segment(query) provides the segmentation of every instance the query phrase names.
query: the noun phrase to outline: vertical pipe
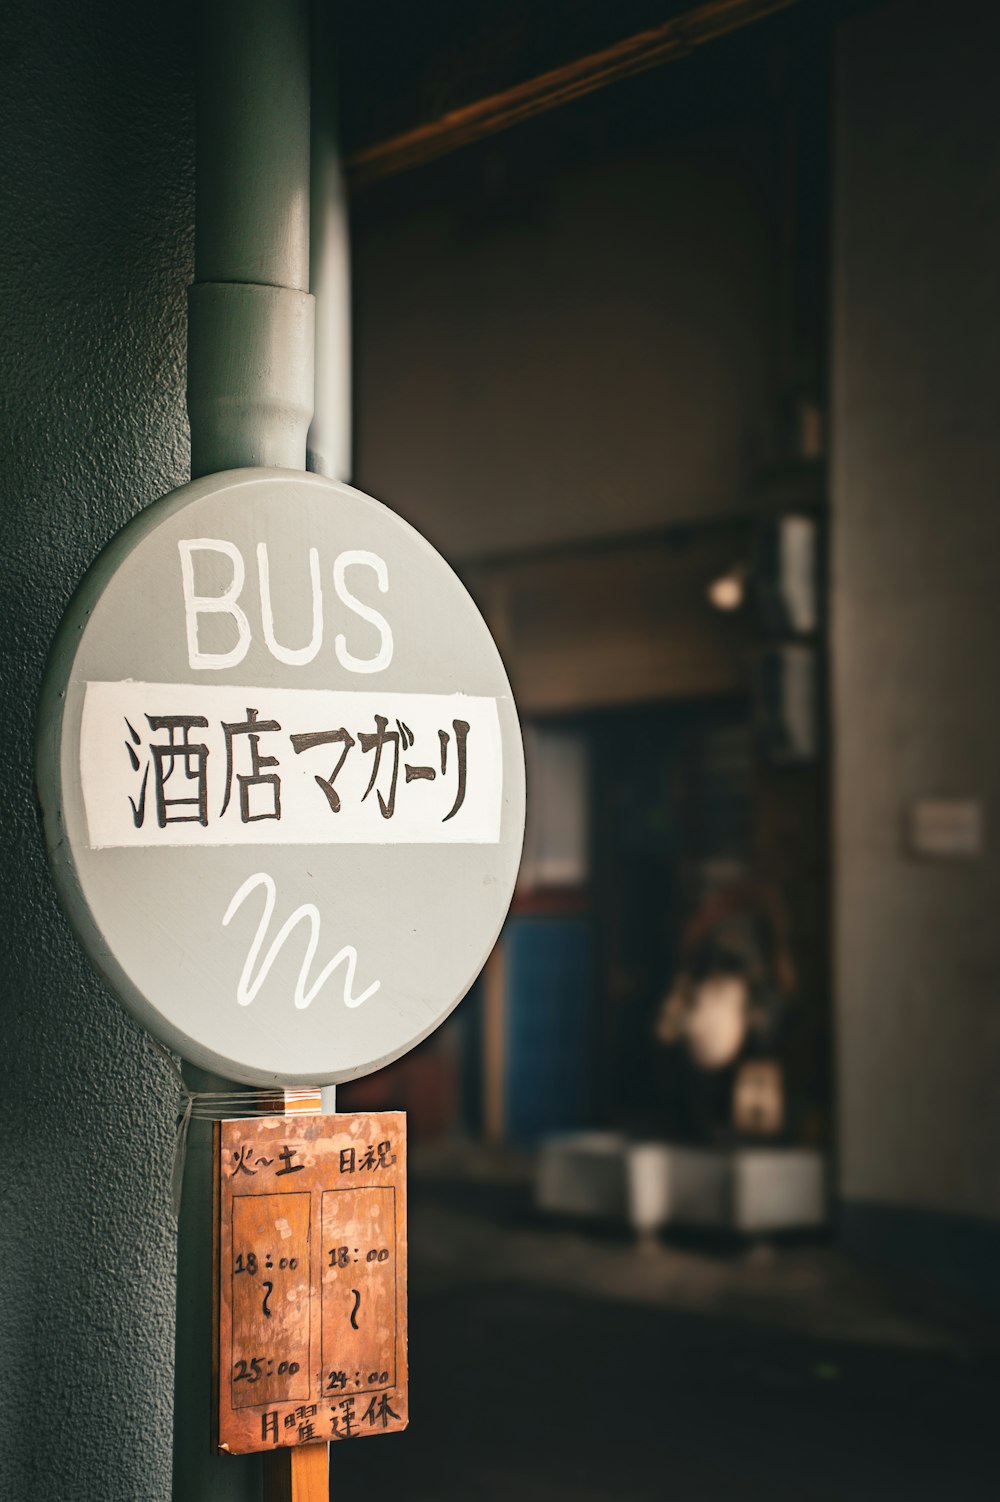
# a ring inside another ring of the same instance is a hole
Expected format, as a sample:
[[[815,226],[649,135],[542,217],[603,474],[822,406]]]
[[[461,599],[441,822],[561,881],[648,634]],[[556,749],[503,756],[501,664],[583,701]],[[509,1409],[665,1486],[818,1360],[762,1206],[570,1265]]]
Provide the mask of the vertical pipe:
[[[199,9],[196,279],[189,293],[188,407],[191,426],[193,476],[255,465],[303,469],[313,401],[313,300],[309,293],[309,66],[308,21],[304,0],[204,0]],[[177,1502],[262,1502],[261,1457],[213,1455],[210,1445],[211,1400],[213,1160],[210,1122],[191,1121],[178,1234],[173,1500]],[[238,1088],[185,1064],[184,1073],[189,1089],[221,1091]]]
[[[308,18],[305,0],[205,0],[198,10],[198,33],[195,282],[189,293],[188,403],[194,476],[251,465],[303,469],[313,402],[313,300],[309,293],[310,95]]]
[[[335,55],[331,6],[314,2],[312,13],[312,87],[310,261],[311,289],[315,298],[315,387],[314,414],[307,441],[307,465],[310,470],[340,481],[349,481],[352,472],[351,325],[349,227],[346,188],[341,162],[332,61]]]
[[[309,75],[308,20],[305,5],[295,0],[207,0],[199,7],[198,120],[196,202],[196,281],[230,282],[309,290]]]

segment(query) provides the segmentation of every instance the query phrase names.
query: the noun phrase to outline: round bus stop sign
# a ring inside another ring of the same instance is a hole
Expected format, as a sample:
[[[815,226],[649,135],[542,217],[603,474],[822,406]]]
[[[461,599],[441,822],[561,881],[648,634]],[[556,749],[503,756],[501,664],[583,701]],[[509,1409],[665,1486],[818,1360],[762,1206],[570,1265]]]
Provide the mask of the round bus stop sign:
[[[456,575],[421,536],[377,501],[321,477],[284,471],[245,470],[198,480],[149,507],[116,537],[86,575],[62,622],[47,675],[39,728],[39,787],[50,859],[62,900],[89,955],[114,992],[152,1034],[193,1062],[248,1084],[332,1084],[365,1074],[406,1052],[439,1024],[471,986],[497,937],[513,891],[523,836],[524,772],[518,721],[504,669],[488,629]]]

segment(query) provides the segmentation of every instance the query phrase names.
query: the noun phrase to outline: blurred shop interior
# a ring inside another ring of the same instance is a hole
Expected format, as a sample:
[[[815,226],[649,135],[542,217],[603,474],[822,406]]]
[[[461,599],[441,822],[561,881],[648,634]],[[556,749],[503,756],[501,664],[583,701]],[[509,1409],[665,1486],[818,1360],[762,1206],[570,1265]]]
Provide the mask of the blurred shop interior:
[[[612,1216],[627,1190],[629,1143],[657,1143],[721,1154],[773,1147],[814,1173],[799,1213],[810,1226],[825,1220],[825,1164],[832,1138],[826,573],[831,27],[794,10],[401,177],[371,184],[356,195],[358,483],[396,505],[455,561],[502,648],[524,725],[529,814],[520,879],[509,921],[474,993],[420,1050],[378,1075],[340,1090],[344,1105],[404,1104],[416,1140],[458,1136],[545,1154],[553,1209]],[[503,8],[511,59],[482,53],[481,27],[466,14],[462,29],[490,90],[535,47],[573,56],[649,23],[663,7],[549,6],[542,29],[518,5]],[[423,85],[446,90],[470,58],[428,44]]]
[[[662,4],[436,7],[419,34],[399,7],[399,47],[386,57],[362,14],[343,15],[345,149],[358,174],[351,207],[355,286],[356,481],[411,519],[457,566],[500,644],[524,724],[530,810],[520,881],[507,924],[475,990],[443,1028],[407,1059],[340,1092],[344,1105],[404,1104],[416,1141],[469,1142],[531,1154],[536,1206],[659,1233],[680,1225],[736,1231],[828,1230],[853,1247],[991,1298],[988,1266],[1000,1201],[988,1143],[999,1122],[989,1082],[1000,1038],[989,999],[997,956],[987,912],[997,873],[985,817],[995,774],[996,717],[963,673],[996,632],[988,570],[973,539],[997,530],[988,495],[991,370],[984,312],[995,305],[988,249],[991,84],[978,60],[992,21],[974,4],[941,62],[936,7],[808,2],[756,9],[752,22],[435,159],[380,174],[359,148],[663,23]],[[363,58],[377,56],[393,87],[366,90]]]

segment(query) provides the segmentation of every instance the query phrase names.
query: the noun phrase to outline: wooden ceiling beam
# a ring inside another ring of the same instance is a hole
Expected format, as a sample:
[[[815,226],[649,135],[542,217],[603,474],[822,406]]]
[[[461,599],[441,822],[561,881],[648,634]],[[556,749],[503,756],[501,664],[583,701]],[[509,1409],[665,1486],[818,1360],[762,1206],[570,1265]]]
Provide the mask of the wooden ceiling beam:
[[[416,167],[634,75],[672,61],[728,33],[790,6],[796,0],[705,0],[656,27],[640,32],[608,47],[468,105],[451,110],[435,120],[353,153],[345,163],[351,187],[357,187]]]

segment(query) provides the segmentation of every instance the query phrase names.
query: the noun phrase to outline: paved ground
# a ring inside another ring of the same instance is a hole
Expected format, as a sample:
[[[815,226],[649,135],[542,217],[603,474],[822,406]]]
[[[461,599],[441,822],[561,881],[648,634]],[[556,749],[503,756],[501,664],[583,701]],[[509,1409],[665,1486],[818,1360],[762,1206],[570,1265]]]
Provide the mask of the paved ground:
[[[452,1166],[413,1175],[411,1194],[411,1425],[408,1433],[332,1450],[331,1498],[380,1502],[661,1502],[975,1502],[1000,1496],[1000,1469],[994,1436],[1000,1385],[1000,1348],[993,1329],[948,1309],[933,1310],[854,1267],[828,1246],[636,1248],[625,1236],[551,1225],[535,1216],[518,1172],[456,1174]]]

